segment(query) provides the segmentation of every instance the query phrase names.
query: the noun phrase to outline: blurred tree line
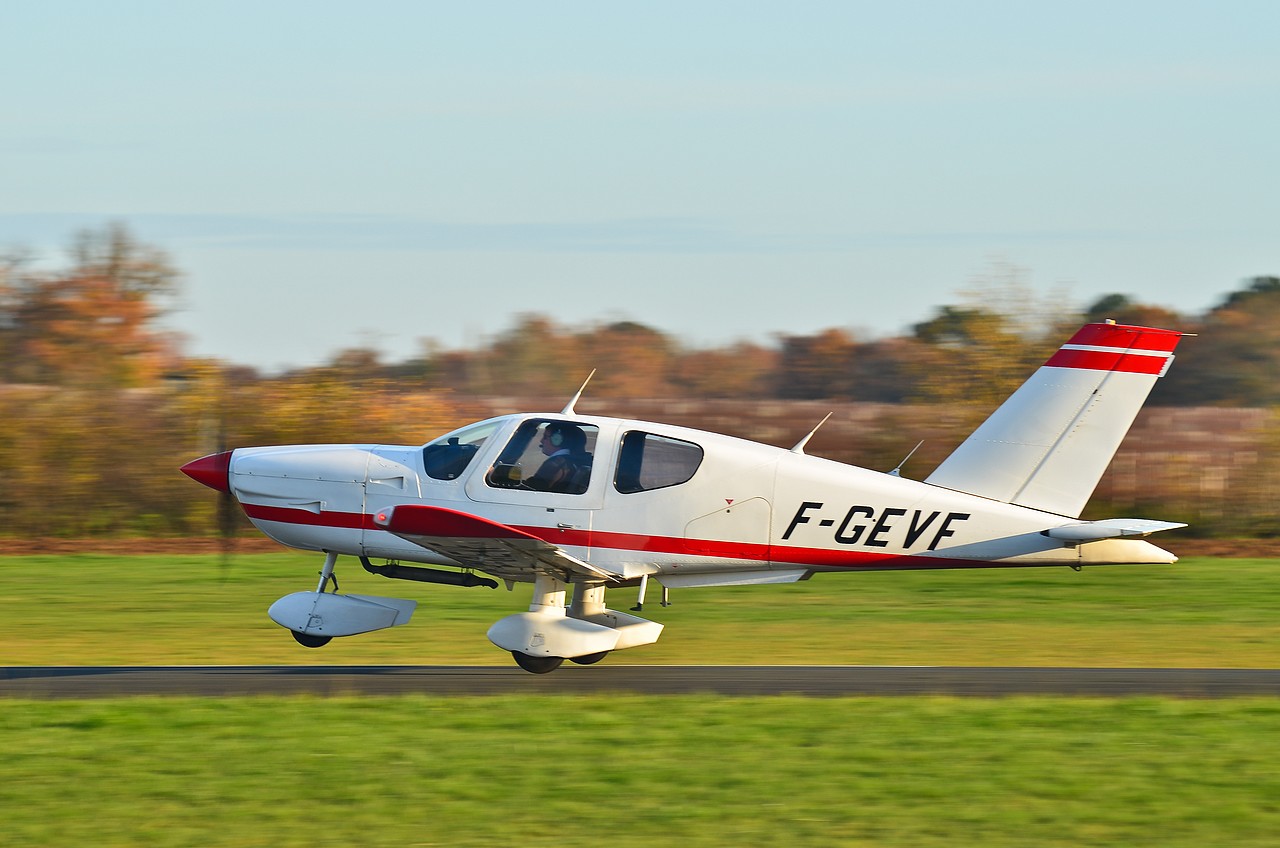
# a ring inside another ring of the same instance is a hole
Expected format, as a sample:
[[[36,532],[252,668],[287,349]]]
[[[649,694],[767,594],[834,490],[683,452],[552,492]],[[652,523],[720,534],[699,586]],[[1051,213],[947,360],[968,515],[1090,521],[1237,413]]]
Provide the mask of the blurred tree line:
[[[486,344],[471,350],[441,350],[428,341],[421,356],[400,363],[382,364],[376,351],[356,348],[339,353],[328,365],[293,376],[340,374],[351,380],[381,377],[405,386],[486,395],[561,397],[570,395],[594,368],[593,397],[822,399],[887,403],[971,403],[989,407],[1003,399],[1084,322],[1107,320],[1179,330],[1196,337],[1181,342],[1176,366],[1157,385],[1149,403],[1159,406],[1269,406],[1280,404],[1280,277],[1257,277],[1203,315],[1186,315],[1121,294],[1107,295],[1080,311],[1060,301],[1036,305],[1017,281],[980,286],[955,305],[944,305],[901,337],[877,338],[844,328],[830,328],[811,335],[777,335],[772,343],[745,341],[714,349],[691,349],[658,330],[629,320],[580,328],[561,326],[546,315],[526,314]]]
[[[63,268],[44,268],[18,252],[0,258],[0,533],[77,536],[96,533],[185,535],[212,532],[215,506],[208,493],[175,471],[194,456],[237,445],[331,441],[419,443],[477,417],[469,398],[497,396],[565,401],[593,368],[592,399],[839,401],[942,408],[963,434],[1005,397],[1083,321],[1112,319],[1196,333],[1181,344],[1177,365],[1157,386],[1152,405],[1272,407],[1280,403],[1280,277],[1252,278],[1203,315],[1185,315],[1114,293],[1079,311],[1057,296],[1035,302],[1016,268],[1003,268],[899,337],[880,338],[841,328],[707,349],[689,348],[657,329],[628,320],[571,328],[531,313],[472,350],[448,350],[426,341],[420,357],[386,364],[374,349],[341,350],[322,366],[269,376],[244,365],[183,357],[180,340],[160,330],[158,320],[176,302],[181,277],[165,255],[116,225],[76,235]]]

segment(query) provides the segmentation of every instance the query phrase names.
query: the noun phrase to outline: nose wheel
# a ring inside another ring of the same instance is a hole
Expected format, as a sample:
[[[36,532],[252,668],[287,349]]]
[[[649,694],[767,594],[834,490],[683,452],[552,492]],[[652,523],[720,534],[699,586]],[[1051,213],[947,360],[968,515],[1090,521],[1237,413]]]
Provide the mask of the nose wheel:
[[[324,646],[330,642],[333,637],[302,633],[294,630],[289,630],[296,642],[305,647],[312,648],[319,648]]]

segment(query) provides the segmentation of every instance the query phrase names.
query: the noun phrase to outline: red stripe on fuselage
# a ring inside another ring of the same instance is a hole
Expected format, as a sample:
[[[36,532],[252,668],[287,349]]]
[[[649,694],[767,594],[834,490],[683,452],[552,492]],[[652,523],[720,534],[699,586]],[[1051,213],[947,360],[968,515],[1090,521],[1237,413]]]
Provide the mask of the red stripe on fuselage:
[[[580,534],[590,541],[574,543],[588,545],[593,548],[602,548],[626,551],[638,551],[696,557],[701,556],[767,562],[770,558],[770,546],[766,544],[696,539],[610,532],[591,531]],[[564,544],[551,528],[521,528],[554,544]]]
[[[655,553],[702,558],[713,558],[818,568],[864,569],[868,570],[988,567],[999,564],[986,561],[953,559],[942,557],[774,545],[612,532],[574,530],[533,526],[511,526],[514,530],[534,536],[560,547],[571,546],[622,551],[630,553]],[[315,513],[305,510],[249,504],[243,504],[246,514],[253,519],[299,525],[389,532],[373,523],[374,516],[330,511]]]
[[[317,513],[301,509],[242,503],[242,507],[249,518],[298,525],[367,530],[378,529],[374,524],[372,515],[356,514],[342,512],[324,511]]]

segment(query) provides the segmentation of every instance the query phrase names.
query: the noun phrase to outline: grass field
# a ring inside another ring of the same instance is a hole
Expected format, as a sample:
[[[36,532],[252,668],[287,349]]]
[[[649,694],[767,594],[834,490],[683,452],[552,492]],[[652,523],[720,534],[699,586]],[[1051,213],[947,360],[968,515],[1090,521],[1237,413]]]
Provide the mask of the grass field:
[[[667,625],[658,644],[615,654],[608,663],[1014,665],[1280,667],[1280,559],[1194,559],[1167,566],[1099,567],[1076,573],[1066,568],[822,575],[800,585],[677,590],[670,608],[658,606],[658,591],[651,592],[643,614]],[[303,649],[265,615],[267,606],[285,593],[314,589],[320,556],[296,554],[244,555],[223,569],[216,556],[118,556],[86,555],[0,557],[0,665],[336,664],[508,664],[511,658],[485,640],[487,627],[502,616],[528,608],[529,589],[456,588],[387,580],[364,573],[352,559],[339,561],[342,591],[413,598],[421,602],[412,622],[404,627],[338,640],[319,650]],[[610,592],[609,605],[625,610],[634,604],[634,588]]]
[[[1280,705],[1275,699],[1216,701],[1041,699],[849,699],[657,697],[634,696],[438,699],[414,696],[388,699],[150,699],[72,702],[0,702],[0,796],[6,846],[376,846],[780,845],[795,846],[1274,846],[1280,829],[1280,771],[1276,766]]]
[[[578,846],[727,845],[850,846],[1274,846],[1280,829],[1280,699],[1204,701],[1171,699],[738,698],[600,695],[449,698],[146,698],[48,702],[0,699],[0,808],[5,846]],[[795,586],[683,591],[666,610],[652,602],[644,612],[669,626],[659,644],[610,657],[610,663],[860,663],[1275,667],[1280,664],[1280,560],[1192,560],[1172,566],[826,576]],[[0,665],[510,663],[483,635],[491,621],[528,604],[528,590],[459,589],[386,581],[340,565],[343,591],[416,597],[422,604],[410,625],[303,650],[264,615],[275,597],[314,586],[318,557],[290,555],[239,556],[226,571],[212,556],[37,556],[0,558]],[[634,589],[611,594],[611,605],[624,609],[634,603]]]

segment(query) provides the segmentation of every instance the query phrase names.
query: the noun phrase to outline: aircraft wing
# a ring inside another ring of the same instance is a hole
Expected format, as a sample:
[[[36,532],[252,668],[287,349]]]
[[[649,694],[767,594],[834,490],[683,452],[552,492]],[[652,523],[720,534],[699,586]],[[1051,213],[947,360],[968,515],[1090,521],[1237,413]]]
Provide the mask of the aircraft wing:
[[[1143,519],[1110,519],[1065,525],[1042,531],[1043,535],[1068,542],[1081,543],[1114,538],[1124,538],[1143,537],[1155,532],[1185,527],[1186,523],[1180,523]]]
[[[619,577],[571,555],[558,546],[522,530],[469,513],[421,504],[400,504],[374,516],[374,523],[399,537],[456,560],[462,564],[508,578],[545,573],[563,578],[566,574],[616,582]]]

